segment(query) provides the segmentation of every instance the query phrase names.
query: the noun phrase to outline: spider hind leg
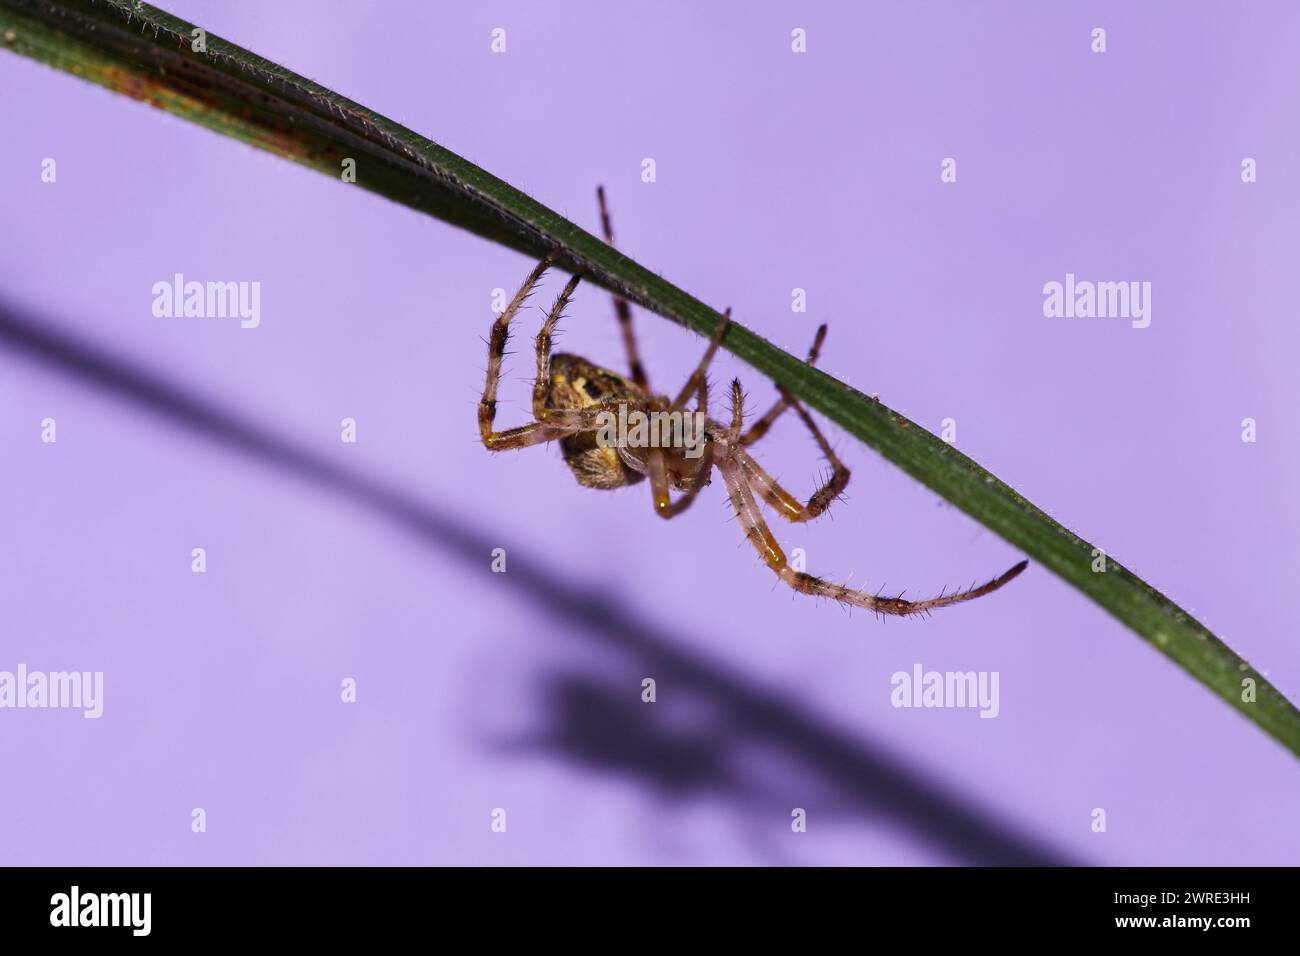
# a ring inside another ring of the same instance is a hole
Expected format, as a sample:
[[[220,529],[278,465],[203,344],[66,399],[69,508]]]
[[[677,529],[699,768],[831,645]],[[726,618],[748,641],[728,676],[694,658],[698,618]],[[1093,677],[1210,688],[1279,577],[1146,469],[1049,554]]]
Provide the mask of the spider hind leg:
[[[904,600],[901,596],[888,598],[834,583],[792,568],[761,512],[755,490],[771,503],[774,488],[779,488],[748,454],[733,444],[718,465],[726,483],[731,504],[747,539],[778,578],[797,592],[829,598],[843,604],[860,607],[882,615],[911,616],[981,597],[999,589],[1020,574],[1028,564],[1025,560],[982,585],[963,591],[915,601]],[[819,495],[814,495],[807,506],[801,506],[787,493],[777,500],[790,507],[777,510],[793,520],[807,520]],[[738,408],[733,417],[732,439],[739,433],[741,414]],[[741,402],[739,388],[733,390],[734,401]],[[786,510],[800,510],[800,516],[791,516]]]

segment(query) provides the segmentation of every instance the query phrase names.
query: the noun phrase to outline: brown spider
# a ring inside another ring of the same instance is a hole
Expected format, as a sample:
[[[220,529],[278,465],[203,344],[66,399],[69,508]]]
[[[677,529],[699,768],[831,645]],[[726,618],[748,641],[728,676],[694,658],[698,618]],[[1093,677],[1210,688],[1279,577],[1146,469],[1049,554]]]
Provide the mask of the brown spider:
[[[571,354],[551,354],[551,336],[580,279],[574,275],[558,296],[536,339],[537,375],[532,398],[533,423],[500,431],[494,431],[497,392],[510,323],[557,255],[556,249],[534,268],[491,329],[486,380],[478,414],[482,442],[492,452],[558,440],[577,481],[584,486],[607,489],[634,484],[649,476],[655,512],[667,520],[685,511],[709,482],[715,466],[724,479],[733,508],[749,540],[779,578],[798,592],[821,596],[883,614],[907,616],[988,595],[1016,577],[1028,564],[1024,561],[977,588],[918,601],[876,595],[835,584],[791,568],[760,511],[759,497],[789,522],[806,522],[821,516],[845,488],[851,476],[803,405],[782,387],[778,401],[749,430],[743,430],[743,395],[738,378],[731,384],[732,410],[730,426],[708,418],[707,370],[730,324],[730,309],[725,314],[702,359],[675,399],[652,392],[639,357],[628,302],[615,295],[614,302],[629,361],[630,379]],[[807,427],[832,469],[829,477],[805,504],[780,486],[745,450],[764,436],[777,419],[791,407]],[[694,449],[667,440],[653,444],[601,440],[613,415],[659,413],[664,422],[668,413],[689,414],[687,404],[694,396],[703,439]],[[606,242],[614,243],[602,189],[597,191]],[[806,361],[815,364],[828,328],[820,326]],[[670,496],[670,487],[684,493],[674,502]]]

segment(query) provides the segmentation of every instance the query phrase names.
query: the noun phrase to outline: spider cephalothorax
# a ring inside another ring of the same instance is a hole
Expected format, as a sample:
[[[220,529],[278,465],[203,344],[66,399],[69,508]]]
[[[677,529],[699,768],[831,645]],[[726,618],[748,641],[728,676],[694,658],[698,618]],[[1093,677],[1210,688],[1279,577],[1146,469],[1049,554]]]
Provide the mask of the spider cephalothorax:
[[[566,460],[579,483],[592,488],[611,489],[649,479],[655,512],[667,520],[687,510],[717,468],[725,483],[730,501],[747,538],[778,577],[797,591],[892,615],[911,615],[976,598],[1000,588],[1024,569],[1025,561],[977,588],[917,601],[877,595],[831,583],[791,567],[760,511],[759,500],[790,522],[806,522],[821,516],[844,490],[851,476],[803,405],[782,388],[777,402],[747,430],[743,428],[744,400],[739,380],[731,382],[731,423],[708,419],[707,370],[730,325],[730,311],[724,316],[701,361],[675,399],[653,393],[639,358],[628,303],[614,297],[632,374],[627,378],[572,354],[550,354],[552,334],[580,279],[573,276],[557,299],[536,339],[537,376],[532,397],[533,423],[501,431],[494,430],[497,391],[510,323],[557,255],[554,251],[534,268],[492,328],[486,382],[478,416],[482,441],[492,452],[559,440]],[[830,475],[805,503],[787,491],[745,450],[764,436],[779,417],[790,408],[803,421],[831,466]],[[824,324],[818,331],[807,360],[815,364],[826,333]],[[599,195],[606,240],[613,243],[602,191]],[[683,493],[673,501],[671,490]]]

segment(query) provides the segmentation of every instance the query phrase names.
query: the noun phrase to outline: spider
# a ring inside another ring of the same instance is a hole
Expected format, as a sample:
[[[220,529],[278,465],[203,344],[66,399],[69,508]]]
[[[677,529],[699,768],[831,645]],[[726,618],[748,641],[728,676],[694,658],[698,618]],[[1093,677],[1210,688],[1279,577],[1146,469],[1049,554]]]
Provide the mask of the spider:
[[[636,484],[648,478],[655,512],[664,519],[675,518],[690,507],[716,468],[723,478],[731,504],[748,540],[777,577],[797,592],[823,597],[885,615],[910,616],[984,596],[1002,587],[1025,570],[1025,560],[979,587],[921,600],[886,597],[839,585],[792,568],[758,507],[760,499],[785,520],[798,523],[817,519],[843,493],[851,475],[804,406],[783,387],[775,404],[747,430],[743,428],[744,398],[738,378],[731,383],[731,419],[729,425],[707,417],[709,398],[707,370],[729,327],[731,315],[727,309],[701,360],[675,398],[653,392],[638,353],[629,303],[616,295],[613,303],[628,358],[630,379],[576,355],[551,352],[552,335],[580,280],[575,274],[562,289],[536,338],[536,377],[532,398],[533,422],[512,429],[494,430],[498,388],[511,322],[560,252],[556,249],[536,265],[491,328],[485,386],[477,415],[484,447],[494,452],[560,440],[564,459],[581,485],[604,490]],[[831,467],[829,476],[805,503],[783,488],[747,451],[791,408],[807,428]],[[602,442],[600,429],[618,412],[689,413],[691,399],[704,426],[702,446],[692,454],[680,446]],[[597,189],[605,242],[614,243],[603,189]],[[805,361],[815,365],[828,329],[821,325]],[[682,493],[674,501],[669,489]]]

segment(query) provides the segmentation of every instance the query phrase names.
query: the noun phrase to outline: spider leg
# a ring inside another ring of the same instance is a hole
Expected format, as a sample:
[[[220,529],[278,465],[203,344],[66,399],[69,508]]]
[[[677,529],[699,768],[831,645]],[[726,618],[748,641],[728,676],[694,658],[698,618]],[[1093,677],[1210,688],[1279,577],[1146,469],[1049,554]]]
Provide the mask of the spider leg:
[[[654,511],[664,518],[670,517],[671,501],[666,470],[665,457],[661,449],[655,448],[648,453],[646,461]]]
[[[544,422],[532,422],[525,425],[500,431],[491,431],[484,439],[484,443],[489,451],[503,451],[526,447],[558,439],[585,430],[587,426],[578,426],[555,424]]]
[[[796,400],[791,397],[790,404],[812,433],[832,469],[830,474],[804,504],[785,489],[743,449],[737,447],[735,457],[746,478],[762,498],[781,516],[792,522],[808,522],[821,516],[842,493],[850,480],[851,472],[837,456],[806,409]]]
[[[702,489],[709,484],[715,456],[714,441],[707,441],[697,470],[690,486],[677,502],[670,501],[664,456],[660,450],[653,450],[647,458],[647,471],[650,481],[655,512],[665,519],[671,519],[689,508]],[[742,422],[743,400],[739,378],[732,381],[733,424],[728,433],[732,440],[739,434]],[[707,378],[701,376],[698,391],[699,401],[696,409],[707,418],[708,398]]]
[[[552,338],[556,327],[580,280],[579,276],[573,276],[556,299],[535,340],[537,376],[533,387],[532,410],[538,422],[565,429],[566,433],[598,429],[607,422],[603,417],[606,413],[616,412],[623,399],[607,399],[585,409],[551,408],[545,405],[550,386],[550,365]]]
[[[613,301],[628,359],[632,381],[648,394],[650,390],[648,379],[640,357],[629,303],[619,295],[613,295]],[[607,244],[614,247],[614,239],[611,222],[607,207],[603,186],[598,186],[597,193],[604,237]]]
[[[709,484],[714,458],[714,447],[712,443],[707,443],[700,460],[699,469],[686,492],[676,501],[672,503],[666,511],[661,513],[664,518],[669,519],[679,515],[690,507],[702,489]]]
[[[681,514],[689,508],[702,489],[709,484],[712,471],[715,451],[713,441],[706,441],[697,470],[688,488],[676,502],[669,501],[667,482],[662,451],[653,450],[647,458],[647,472],[650,477],[653,500],[656,513],[666,520]],[[697,411],[707,418],[708,400],[708,387],[706,379],[702,379],[698,391]],[[662,484],[656,486],[656,480]]]
[[[670,501],[662,451],[656,450],[651,452],[647,460],[647,472],[650,478],[655,512],[666,520],[676,517],[685,511],[691,506],[701,490],[709,484],[714,458],[714,445],[707,443],[702,453],[699,468],[686,491],[675,501]]]
[[[505,347],[509,334],[509,325],[559,251],[548,256],[531,272],[502,315],[494,321],[489,346],[489,364],[484,393],[479,406],[480,435],[485,446],[492,451],[514,449],[549,441],[579,432],[599,429],[603,423],[602,416],[608,412],[612,403],[586,409],[553,409],[544,407],[549,377],[551,335],[579,280],[576,276],[569,281],[553,306],[537,338],[537,356],[538,382],[534,385],[533,408],[536,421],[519,427],[498,431],[494,430],[497,394]]]
[[[494,431],[497,396],[505,350],[509,335],[509,325],[545,272],[559,254],[558,248],[545,257],[529,274],[503,313],[494,320],[491,330],[488,349],[488,365],[484,390],[478,407],[478,419],[482,441],[487,448],[493,449],[496,443],[505,440],[503,436],[514,433],[515,437],[508,440],[514,442],[518,436],[519,429],[498,433]],[[514,443],[504,447],[521,447]]]
[[[741,464],[735,457],[727,456],[719,463],[734,510],[746,536],[766,563],[780,579],[797,592],[830,598],[844,604],[861,607],[880,614],[908,616],[974,599],[997,590],[1021,573],[1028,564],[1024,560],[999,576],[978,587],[965,591],[917,601],[883,597],[831,583],[809,574],[793,570],[763,517]]]
[[[732,422],[728,434],[729,442],[734,444],[740,440],[743,427],[744,401],[743,389],[739,378],[733,378],[731,385]]]
[[[552,340],[554,330],[562,315],[563,310],[570,300],[579,282],[579,277],[575,275],[571,278],[555,301],[535,340],[536,358],[536,378],[533,391],[532,406],[534,417],[540,421],[547,421],[548,413],[556,410],[546,408],[545,403],[550,389],[550,364]]]
[[[781,516],[792,522],[804,522],[813,520],[823,514],[847,486],[851,473],[838,457],[811,416],[798,400],[787,394],[785,399],[812,433],[822,452],[832,466],[832,472],[805,504],[785,489],[743,449],[743,394],[738,379],[733,384],[733,418],[728,457],[739,469],[746,483]]]
[[[754,444],[767,433],[775,422],[790,406],[790,395],[781,388],[781,396],[777,401],[749,430],[741,439],[741,445],[748,446]],[[806,364],[815,365],[827,333],[827,325],[823,324],[818,329],[806,359]]]
[[[670,411],[683,409],[690,397],[698,392],[700,385],[705,379],[708,368],[731,322],[731,311],[729,307],[724,313],[715,333],[708,346],[704,355],[696,369],[691,375],[670,407]]]
[[[483,440],[489,451],[497,451],[528,446],[583,432],[598,431],[607,424],[606,415],[617,408],[617,403],[604,403],[587,409],[545,409],[545,418],[515,428],[490,432]]]

